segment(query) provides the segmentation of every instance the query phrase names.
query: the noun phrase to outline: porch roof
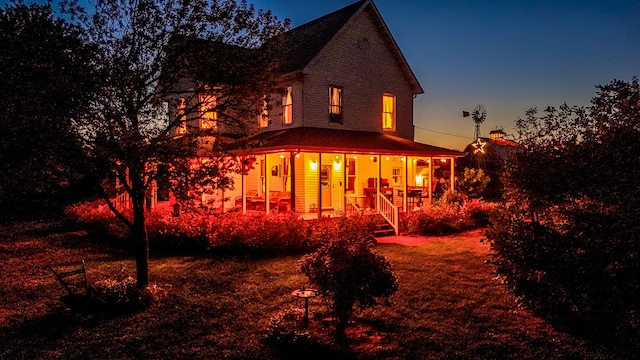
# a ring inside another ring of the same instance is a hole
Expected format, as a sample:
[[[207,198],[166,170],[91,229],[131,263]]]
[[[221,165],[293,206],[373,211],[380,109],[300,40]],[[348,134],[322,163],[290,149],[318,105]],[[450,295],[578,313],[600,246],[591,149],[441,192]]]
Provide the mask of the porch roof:
[[[236,141],[230,148],[236,152],[244,152],[239,149],[253,149],[243,151],[257,153],[292,152],[311,152],[334,153],[369,154],[433,157],[461,157],[466,155],[462,152],[421,143],[398,137],[381,133],[361,131],[332,129],[308,127],[299,127],[283,130],[264,132],[250,138]]]

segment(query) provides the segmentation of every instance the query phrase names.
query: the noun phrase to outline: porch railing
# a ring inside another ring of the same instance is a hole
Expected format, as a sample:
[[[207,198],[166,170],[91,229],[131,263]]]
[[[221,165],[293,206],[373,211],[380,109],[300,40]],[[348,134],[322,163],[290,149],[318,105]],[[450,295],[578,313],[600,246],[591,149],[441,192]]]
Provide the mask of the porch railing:
[[[347,202],[346,205],[346,214],[349,216],[360,213],[361,211],[361,209],[354,204],[352,203]]]
[[[399,233],[399,208],[392,203],[384,194],[378,194],[380,207],[379,212],[386,220],[390,223],[394,230],[396,235],[400,234]]]

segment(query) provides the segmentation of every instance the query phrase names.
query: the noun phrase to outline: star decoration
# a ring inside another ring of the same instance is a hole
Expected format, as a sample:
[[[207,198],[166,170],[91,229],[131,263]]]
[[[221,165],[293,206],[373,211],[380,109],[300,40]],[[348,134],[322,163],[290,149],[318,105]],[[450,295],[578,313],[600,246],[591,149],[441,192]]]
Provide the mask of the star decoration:
[[[475,149],[474,154],[480,153],[484,153],[484,145],[487,143],[481,141],[481,138],[478,138],[472,145]]]

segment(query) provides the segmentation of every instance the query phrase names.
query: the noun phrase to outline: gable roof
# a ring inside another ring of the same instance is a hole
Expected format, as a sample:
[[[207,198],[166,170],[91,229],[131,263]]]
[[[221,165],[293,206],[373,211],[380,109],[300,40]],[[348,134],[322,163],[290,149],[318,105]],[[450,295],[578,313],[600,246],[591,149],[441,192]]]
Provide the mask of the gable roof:
[[[292,29],[282,35],[280,46],[283,46],[282,72],[285,74],[303,70],[321,51],[338,32],[352,17],[362,6],[368,0],[362,0],[314,20]]]
[[[238,141],[229,147],[237,151],[251,144],[258,144],[252,146],[256,152],[279,152],[284,151],[365,154],[371,154],[420,156],[429,157],[463,157],[464,153],[457,151],[420,143],[394,136],[374,132],[304,127],[300,127],[277,131],[264,132],[250,138]]]
[[[278,37],[279,44],[282,48],[283,55],[281,69],[283,74],[306,71],[308,68],[336,36],[356,15],[370,8],[374,19],[383,37],[385,37],[392,53],[396,58],[400,66],[411,84],[414,94],[425,93],[422,88],[379,12],[372,0],[362,0],[290,30]]]

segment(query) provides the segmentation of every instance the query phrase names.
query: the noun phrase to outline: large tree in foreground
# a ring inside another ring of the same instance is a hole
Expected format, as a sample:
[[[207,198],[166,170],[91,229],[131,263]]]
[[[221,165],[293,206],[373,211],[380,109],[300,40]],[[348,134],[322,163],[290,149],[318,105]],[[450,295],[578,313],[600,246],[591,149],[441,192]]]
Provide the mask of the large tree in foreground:
[[[66,2],[64,7],[72,22],[84,30],[86,42],[98,51],[93,64],[101,85],[90,103],[90,111],[77,118],[76,126],[95,165],[94,170],[115,178],[132,201],[132,214],[122,213],[112,203],[107,190],[102,193],[117,217],[130,227],[130,240],[135,253],[138,287],[148,285],[148,240],[145,227],[145,197],[160,168],[173,172],[181,169],[187,172],[195,169],[190,162],[195,155],[194,149],[205,147],[209,161],[196,169],[209,188],[229,186],[225,173],[233,165],[223,159],[224,152],[223,132],[238,135],[250,132],[260,110],[256,104],[262,105],[264,94],[270,93],[274,85],[275,56],[259,48],[264,41],[277,35],[286,26],[268,12],[258,11],[244,2],[195,0],[97,0],[89,14],[75,2]],[[186,123],[191,119],[213,113],[212,124],[206,129],[186,129]],[[192,172],[181,174],[174,179],[195,179]],[[182,129],[180,138],[173,136],[178,126]]]
[[[55,18],[49,5],[26,5],[18,3],[5,6],[0,12],[0,109],[0,175],[0,212],[10,216],[56,207],[56,196],[82,177],[80,171],[82,159],[79,140],[72,130],[71,119],[77,113],[92,90],[89,61],[92,51],[80,41],[78,30]]]
[[[573,108],[563,105],[559,109],[547,108],[541,116],[535,109],[528,111],[525,119],[519,119],[516,125],[521,134],[519,151],[508,159],[505,180],[506,204],[487,235],[495,252],[493,262],[510,287],[529,306],[567,325],[596,334],[625,335],[627,339],[637,339],[640,320],[640,273],[637,269],[640,265],[640,130],[640,87],[635,77],[631,82],[615,81],[600,87],[589,108]]]

